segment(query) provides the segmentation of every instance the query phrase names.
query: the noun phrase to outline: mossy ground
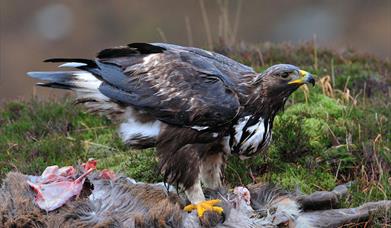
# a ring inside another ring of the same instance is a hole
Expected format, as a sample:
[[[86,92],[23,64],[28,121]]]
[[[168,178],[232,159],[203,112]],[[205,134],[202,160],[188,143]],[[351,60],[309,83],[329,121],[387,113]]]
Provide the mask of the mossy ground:
[[[268,154],[260,155],[250,160],[241,161],[235,157],[231,157],[225,171],[225,180],[230,186],[262,181],[272,181],[290,190],[299,189],[307,194],[317,190],[329,190],[338,184],[352,182],[351,195],[344,201],[342,206],[357,206],[367,201],[391,199],[391,179],[390,175],[391,159],[391,123],[390,98],[391,66],[390,62],[379,60],[371,56],[361,55],[349,50],[339,53],[326,49],[316,49],[312,44],[306,44],[294,46],[289,44],[264,44],[230,49],[219,47],[218,51],[251,66],[260,71],[270,65],[277,63],[292,63],[317,75],[319,79],[329,75],[332,80],[328,83],[321,83],[308,91],[298,90],[289,100],[285,110],[276,117],[273,135],[273,142]],[[73,105],[69,99],[57,101],[38,101],[33,99],[28,101],[12,101],[2,107],[0,113],[0,178],[13,169],[24,173],[39,174],[46,166],[56,164],[60,166],[75,164],[91,157],[99,159],[99,167],[113,169],[141,181],[161,181],[156,169],[157,162],[153,148],[141,151],[127,149],[120,141],[116,133],[115,126],[107,119],[86,113],[82,107]],[[381,221],[375,220],[377,225],[384,222],[385,215]],[[333,90],[327,90],[327,85],[331,85]]]

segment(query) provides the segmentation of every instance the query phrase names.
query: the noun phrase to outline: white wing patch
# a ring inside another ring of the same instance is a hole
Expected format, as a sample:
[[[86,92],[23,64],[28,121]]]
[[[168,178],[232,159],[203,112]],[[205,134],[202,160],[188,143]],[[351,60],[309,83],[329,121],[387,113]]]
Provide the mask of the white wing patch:
[[[190,127],[195,130],[200,131],[205,130],[209,128],[209,126],[199,126],[195,125],[195,126]]]
[[[128,121],[124,123],[121,124],[119,128],[119,133],[124,142],[131,140],[132,138],[139,137],[153,138],[157,137],[160,131],[160,121],[149,122],[145,123],[138,122],[137,120],[132,119],[128,119]]]
[[[241,137],[243,132],[243,129],[250,118],[251,116],[249,115],[244,117],[240,119],[239,118],[238,124],[234,125],[235,133],[234,137],[235,141],[234,145],[235,145],[240,142]]]
[[[159,62],[159,59],[155,57],[158,57],[159,54],[150,54],[148,55],[147,56],[143,58],[143,63],[144,65],[151,64],[152,66],[156,66]]]
[[[270,121],[259,117],[259,119],[252,119],[255,117],[249,115],[239,119],[237,123],[233,127],[234,131],[231,137],[233,137],[230,142],[230,149],[235,153],[239,154],[241,159],[244,159],[260,151],[265,149],[269,144],[271,136]],[[251,126],[250,123],[251,120]]]
[[[146,122],[144,123],[137,120],[132,111],[130,107],[127,110],[127,121],[121,124],[119,128],[119,134],[123,141],[126,142],[130,141],[134,138],[156,138],[160,132],[161,122],[157,120],[155,121]]]
[[[99,87],[102,83],[103,82],[95,77],[95,76],[88,72],[78,71],[80,72],[75,72],[73,75],[75,76],[74,85],[77,87],[73,90],[76,92],[78,98],[84,99],[89,98],[93,99],[100,102],[99,103],[100,109],[107,109],[113,108],[113,104],[108,97],[102,94],[98,89]],[[89,108],[90,105],[94,106],[98,104],[90,104],[86,103],[85,105]]]
[[[250,134],[243,142],[241,146],[241,150],[245,150],[250,147],[252,147],[252,151],[256,151],[259,145],[262,141],[263,137],[265,133],[265,127],[264,122],[262,118],[260,118],[258,123],[248,128],[247,129],[248,132],[250,132]]]
[[[77,80],[75,80],[74,84],[78,87],[80,88],[92,90],[96,91],[102,83],[103,82],[95,77],[95,76],[88,72],[82,71],[78,71],[73,74]]]

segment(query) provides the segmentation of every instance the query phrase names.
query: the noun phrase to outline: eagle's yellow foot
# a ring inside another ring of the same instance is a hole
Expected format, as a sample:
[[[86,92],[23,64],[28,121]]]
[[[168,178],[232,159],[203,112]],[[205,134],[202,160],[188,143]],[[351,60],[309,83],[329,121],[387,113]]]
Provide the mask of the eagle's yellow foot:
[[[194,210],[197,210],[198,217],[202,217],[205,212],[208,211],[212,211],[218,213],[220,216],[223,212],[223,208],[218,206],[214,206],[214,205],[219,203],[222,201],[218,199],[214,199],[216,200],[211,200],[203,201],[197,204],[191,204],[184,207],[184,209],[186,212],[190,212]]]

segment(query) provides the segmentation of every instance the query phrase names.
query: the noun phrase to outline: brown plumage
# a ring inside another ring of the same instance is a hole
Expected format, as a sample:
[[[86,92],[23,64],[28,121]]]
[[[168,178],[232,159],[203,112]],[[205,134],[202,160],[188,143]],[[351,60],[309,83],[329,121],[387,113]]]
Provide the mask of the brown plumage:
[[[156,146],[162,172],[167,181],[184,187],[190,202],[197,203],[205,199],[200,184],[216,189],[221,186],[221,172],[227,155],[235,154],[245,158],[266,151],[270,143],[273,120],[277,112],[281,110],[290,94],[303,84],[315,82],[312,76],[293,65],[285,64],[276,65],[259,74],[252,69],[222,55],[200,49],[161,43],[157,44],[135,43],[124,47],[106,49],[100,52],[95,60],[75,59],[50,59],[46,62],[68,62],[61,67],[75,67],[82,71],[30,72],[29,76],[49,82],[38,85],[75,90],[78,103],[84,103],[91,112],[98,112],[121,122],[119,133],[125,143],[132,147],[141,148]]]

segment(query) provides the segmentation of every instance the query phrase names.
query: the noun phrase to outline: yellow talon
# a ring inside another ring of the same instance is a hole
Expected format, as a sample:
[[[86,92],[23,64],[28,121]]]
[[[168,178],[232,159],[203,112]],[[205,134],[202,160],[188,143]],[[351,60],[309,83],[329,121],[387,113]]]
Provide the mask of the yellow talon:
[[[207,211],[212,211],[217,213],[221,215],[223,211],[223,209],[222,207],[214,206],[214,205],[219,203],[222,201],[218,199],[216,199],[214,200],[203,201],[197,204],[191,204],[184,207],[184,209],[186,212],[190,212],[194,210],[197,210],[198,217],[202,217],[206,210]]]

